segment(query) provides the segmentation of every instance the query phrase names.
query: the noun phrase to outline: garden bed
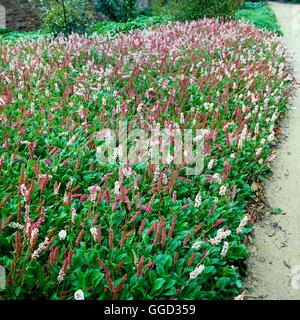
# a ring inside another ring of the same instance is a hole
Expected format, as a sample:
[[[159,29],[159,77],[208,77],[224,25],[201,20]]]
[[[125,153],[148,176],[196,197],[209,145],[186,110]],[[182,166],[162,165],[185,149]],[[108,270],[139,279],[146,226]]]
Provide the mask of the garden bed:
[[[171,24],[115,36],[88,36],[71,35],[67,40],[59,37],[53,40],[43,38],[19,40],[15,43],[0,44],[0,138],[2,142],[0,154],[0,226],[0,264],[6,268],[7,285],[0,295],[2,299],[23,298],[72,299],[84,295],[88,299],[227,299],[238,295],[242,286],[241,267],[246,256],[245,235],[252,230],[246,210],[248,200],[253,197],[252,182],[267,172],[273,159],[272,148],[280,118],[284,115],[293,92],[294,82],[289,54],[278,37],[241,22],[222,23],[212,19],[204,19],[196,22]],[[119,120],[127,120],[128,128],[159,132],[159,128],[180,129],[206,129],[204,148],[204,172],[195,176],[186,175],[185,165],[139,163],[128,166],[118,163],[98,163],[97,149],[100,145],[95,134],[107,128],[118,131]]]

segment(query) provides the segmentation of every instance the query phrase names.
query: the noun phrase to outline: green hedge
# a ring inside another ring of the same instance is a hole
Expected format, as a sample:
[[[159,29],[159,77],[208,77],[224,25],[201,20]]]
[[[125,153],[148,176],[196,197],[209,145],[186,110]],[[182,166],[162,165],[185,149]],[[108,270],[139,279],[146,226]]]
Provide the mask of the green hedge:
[[[279,25],[278,25],[276,17],[271,7],[267,6],[265,6],[255,9],[245,9],[239,10],[236,14],[236,19],[242,19],[248,22],[253,24],[259,28],[265,29],[269,31],[277,33],[278,35],[282,35],[282,31],[280,29]]]
[[[243,4],[245,0],[226,0],[222,1],[218,0],[169,0],[171,1],[155,0],[155,12],[157,13],[161,4],[161,12],[169,11],[172,16],[174,16],[174,20],[182,21],[197,20],[206,17],[227,17],[234,17],[235,13]]]
[[[248,9],[257,9],[265,6],[266,4],[266,2],[264,1],[259,1],[255,2],[246,2],[245,4],[245,8]]]

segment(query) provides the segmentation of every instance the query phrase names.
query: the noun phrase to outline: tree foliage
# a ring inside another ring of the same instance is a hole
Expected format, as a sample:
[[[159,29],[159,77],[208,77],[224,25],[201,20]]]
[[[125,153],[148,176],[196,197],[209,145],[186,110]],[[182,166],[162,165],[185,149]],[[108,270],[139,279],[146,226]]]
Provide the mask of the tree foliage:
[[[126,21],[136,16],[137,15],[137,11],[136,6],[137,0],[95,0],[94,2],[94,6],[95,10],[102,13],[110,19],[114,21]]]
[[[60,33],[62,33],[67,36],[73,32],[83,33],[87,28],[87,27],[92,20],[93,14],[91,5],[91,1],[87,0],[30,0],[33,6],[39,13],[43,21],[45,28],[56,36]]]

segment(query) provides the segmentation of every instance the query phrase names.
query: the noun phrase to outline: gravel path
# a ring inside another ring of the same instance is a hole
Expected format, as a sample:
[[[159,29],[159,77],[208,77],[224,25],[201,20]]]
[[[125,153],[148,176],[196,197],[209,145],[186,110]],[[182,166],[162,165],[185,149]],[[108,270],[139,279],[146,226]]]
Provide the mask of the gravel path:
[[[256,299],[300,299],[300,88],[287,121],[283,125],[283,131],[286,137],[277,151],[277,158],[274,162],[274,170],[272,178],[267,182],[266,189],[267,199],[272,208],[280,207],[284,213],[277,215],[269,214],[255,226],[255,244],[249,247],[252,252],[248,262],[250,274],[246,282],[249,298]],[[297,79],[300,83],[300,5],[269,2],[270,6],[274,9],[276,16],[284,34],[284,40],[289,49],[296,54],[295,63]]]

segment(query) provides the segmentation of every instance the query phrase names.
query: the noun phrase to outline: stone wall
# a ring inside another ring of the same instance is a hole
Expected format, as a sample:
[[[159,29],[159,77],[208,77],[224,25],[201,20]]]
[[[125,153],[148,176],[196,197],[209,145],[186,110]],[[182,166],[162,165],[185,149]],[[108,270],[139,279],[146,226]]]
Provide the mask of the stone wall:
[[[0,6],[3,6],[5,8],[6,18],[6,29],[27,30],[32,30],[36,29],[41,26],[40,20],[33,10],[31,6],[27,0],[0,0]]]
[[[0,5],[0,29],[5,29],[6,27],[6,12],[5,7]]]

